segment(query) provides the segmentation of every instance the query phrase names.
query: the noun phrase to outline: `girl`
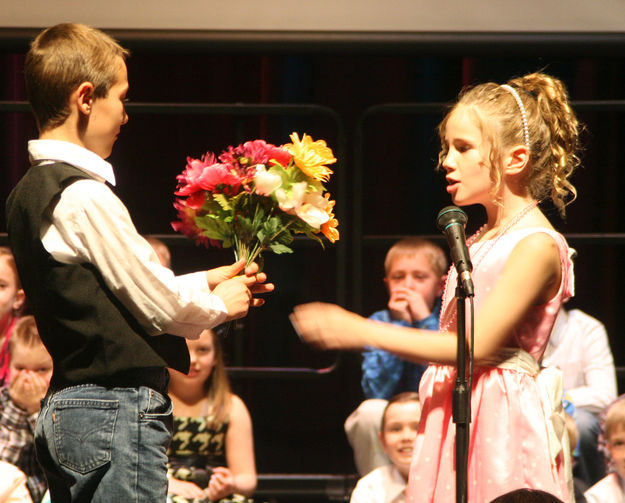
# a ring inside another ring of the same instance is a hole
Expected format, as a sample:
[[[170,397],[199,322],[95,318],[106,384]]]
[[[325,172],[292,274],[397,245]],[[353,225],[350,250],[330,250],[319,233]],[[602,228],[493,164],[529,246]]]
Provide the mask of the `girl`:
[[[24,303],[25,297],[18,275],[13,255],[11,251],[8,247],[0,247],[0,385],[7,381],[9,377],[9,356],[8,345],[11,333],[18,315]]]
[[[573,293],[573,273],[567,243],[554,229],[538,207],[538,201],[549,196],[563,215],[567,196],[576,194],[568,179],[578,162],[575,152],[578,144],[578,124],[561,81],[537,72],[502,85],[486,83],[464,93],[439,126],[442,149],[438,161],[446,173],[447,189],[456,205],[481,204],[486,210],[487,222],[468,242],[474,270],[476,318],[474,351],[476,363],[472,394],[468,479],[468,502],[484,503],[513,489],[525,487],[545,490],[569,502],[566,460],[560,434],[564,431],[557,377],[554,372],[540,372],[539,365],[560,305]],[[454,289],[457,275],[451,268],[444,294],[439,333],[372,323],[333,305],[313,304],[297,307],[293,316],[296,326],[311,343],[327,348],[348,348],[377,347],[417,362],[432,362],[420,383],[423,413],[409,480],[408,502],[454,502],[455,486],[454,434],[451,401],[455,378],[456,338]]]
[[[245,405],[239,397],[231,393],[224,366],[221,348],[215,332],[205,329],[197,340],[187,340],[191,361],[189,375],[172,370],[169,394],[173,403],[174,433],[168,453],[170,462],[168,501],[175,503],[218,501],[222,503],[251,501],[245,497],[252,494],[256,486],[256,477],[251,418]]]

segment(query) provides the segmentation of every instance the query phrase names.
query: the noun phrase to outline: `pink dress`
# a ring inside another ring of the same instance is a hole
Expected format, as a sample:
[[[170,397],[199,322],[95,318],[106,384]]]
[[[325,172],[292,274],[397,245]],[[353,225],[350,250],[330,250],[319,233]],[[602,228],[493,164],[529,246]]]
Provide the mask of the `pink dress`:
[[[545,350],[552,327],[561,304],[573,294],[573,268],[567,243],[561,235],[549,229],[529,228],[509,232],[496,239],[472,244],[470,254],[475,268],[473,275],[475,286],[475,313],[479,312],[480,302],[486,297],[501,274],[509,255],[518,242],[532,233],[543,232],[553,237],[559,248],[562,267],[562,279],[558,293],[546,304],[532,308],[510,336],[507,353],[521,353],[528,365],[523,368],[510,365],[476,366],[473,383],[467,484],[469,503],[486,503],[511,490],[526,487],[548,491],[568,503],[567,475],[571,469],[565,462],[566,445],[562,446],[554,439],[562,440],[563,418],[546,406],[539,382],[538,365]],[[412,463],[407,494],[409,503],[449,503],[455,501],[455,427],[452,416],[452,395],[456,374],[455,366],[431,365],[422,377],[420,390],[423,412]],[[455,331],[455,297],[456,274],[454,270],[450,276],[443,304],[442,326]],[[552,393],[553,408],[561,407],[561,390]],[[555,417],[556,433],[545,417]]]

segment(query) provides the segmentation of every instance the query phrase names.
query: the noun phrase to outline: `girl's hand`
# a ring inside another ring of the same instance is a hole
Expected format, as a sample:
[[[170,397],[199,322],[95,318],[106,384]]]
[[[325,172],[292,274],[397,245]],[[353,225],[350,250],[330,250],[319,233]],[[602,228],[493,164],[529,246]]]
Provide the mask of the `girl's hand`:
[[[235,483],[233,474],[227,467],[215,467],[211,476],[208,487],[206,490],[206,494],[211,501],[216,501],[229,495],[235,492]]]
[[[202,499],[206,497],[206,495],[202,489],[194,483],[188,481],[184,481],[174,478],[170,478],[168,486],[168,494],[178,495],[187,499]]]
[[[294,328],[302,340],[323,349],[360,349],[368,344],[362,330],[366,325],[366,321],[357,315],[347,311],[336,305],[324,303],[310,303],[296,306],[290,318]]]

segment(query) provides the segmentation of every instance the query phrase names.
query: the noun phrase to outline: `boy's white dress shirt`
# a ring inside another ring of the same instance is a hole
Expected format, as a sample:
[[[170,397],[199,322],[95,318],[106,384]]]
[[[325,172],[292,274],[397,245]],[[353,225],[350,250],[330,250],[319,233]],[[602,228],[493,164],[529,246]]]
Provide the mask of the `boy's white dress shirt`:
[[[113,293],[132,313],[148,333],[154,335],[166,333],[195,339],[204,328],[215,326],[224,321],[227,315],[227,310],[221,298],[210,293],[204,271],[175,277],[172,271],[161,265],[153,249],[137,231],[125,206],[104,182],[116,184],[112,166],[96,154],[73,143],[54,140],[31,140],[28,145],[31,164],[44,164],[59,161],[67,163],[95,176],[96,180],[81,179],[68,186],[62,193],[49,219],[48,225],[42,229],[42,244],[55,260],[62,263],[91,263],[99,270]],[[146,174],[146,190],[149,186],[149,173]]]

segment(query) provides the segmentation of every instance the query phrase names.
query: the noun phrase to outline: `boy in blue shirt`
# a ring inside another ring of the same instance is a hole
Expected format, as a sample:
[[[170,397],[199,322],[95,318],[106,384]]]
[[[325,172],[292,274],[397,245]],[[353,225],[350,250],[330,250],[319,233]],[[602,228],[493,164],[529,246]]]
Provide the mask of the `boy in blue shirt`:
[[[387,309],[376,312],[368,318],[375,321],[432,330],[438,329],[440,303],[448,261],[442,249],[428,240],[416,237],[411,237],[400,240],[388,250],[385,260],[385,282],[389,295]],[[354,458],[358,472],[362,477],[373,469],[390,463],[379,442],[379,427],[384,409],[389,398],[399,393],[407,391],[418,391],[419,382],[426,366],[412,363],[380,349],[370,348],[363,352],[361,385],[366,399],[345,421],[345,430],[354,452]]]

